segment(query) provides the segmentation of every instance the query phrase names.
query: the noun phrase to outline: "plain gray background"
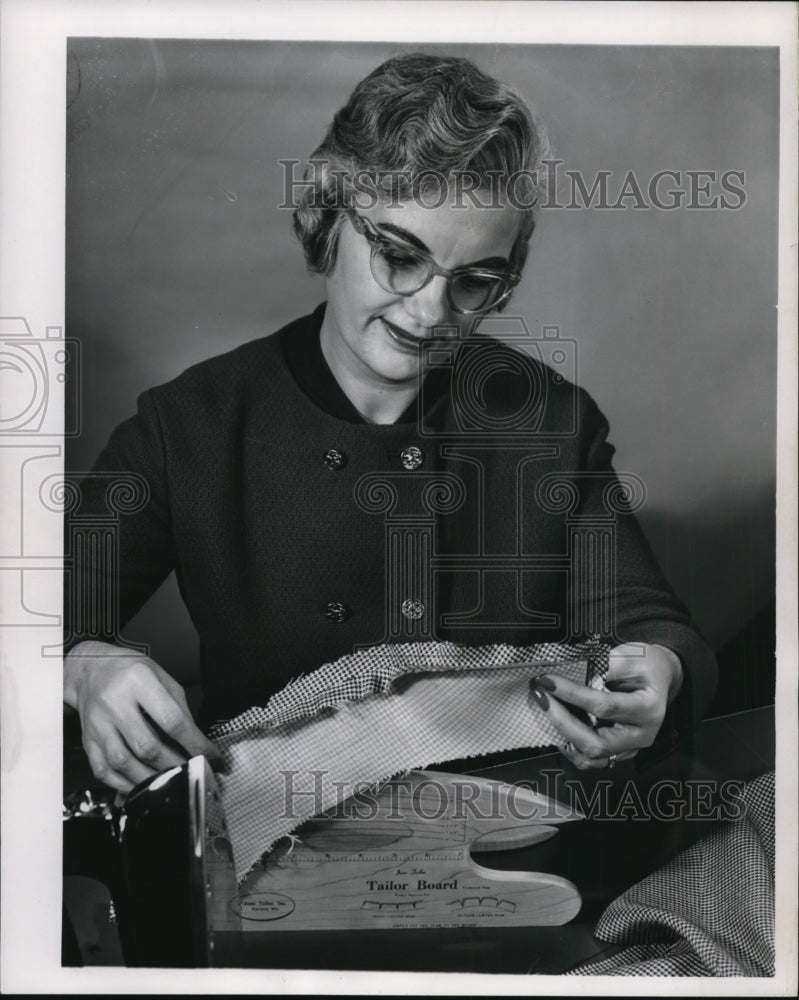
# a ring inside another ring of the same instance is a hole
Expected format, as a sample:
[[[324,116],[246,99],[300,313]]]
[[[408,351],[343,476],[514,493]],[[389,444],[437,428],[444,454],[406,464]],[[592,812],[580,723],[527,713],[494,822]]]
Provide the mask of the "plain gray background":
[[[774,560],[777,249],[778,51],[753,48],[343,44],[73,38],[69,43],[67,143],[67,334],[83,341],[82,435],[68,443],[70,470],[88,469],[116,423],[134,412],[137,393],[202,360],[277,329],[324,300],[324,280],[306,273],[301,249],[292,234],[290,213],[278,208],[284,194],[280,159],[304,160],[319,143],[330,120],[359,80],[389,55],[418,48],[465,56],[521,92],[548,125],[556,156],[590,180],[607,169],[612,202],[629,170],[643,186],[660,170],[680,170],[687,191],[687,170],[744,171],[746,203],[738,209],[656,209],[548,209],[541,213],[524,277],[505,315],[521,315],[534,335],[550,324],[578,343],[578,381],[591,392],[610,421],[617,469],[635,472],[645,481],[649,496],[640,518],[662,565],[714,648],[722,645],[774,598]],[[125,631],[129,638],[149,642],[156,659],[183,679],[193,677],[197,641],[171,581]]]

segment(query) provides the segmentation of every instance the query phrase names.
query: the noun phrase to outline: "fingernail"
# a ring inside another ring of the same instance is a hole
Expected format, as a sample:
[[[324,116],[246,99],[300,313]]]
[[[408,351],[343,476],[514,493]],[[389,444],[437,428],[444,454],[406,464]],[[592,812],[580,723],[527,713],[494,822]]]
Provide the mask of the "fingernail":
[[[552,692],[556,691],[556,685],[553,679],[546,676],[540,676],[535,679],[535,683],[546,690]]]
[[[549,700],[545,692],[539,688],[537,681],[535,680],[530,682],[530,692],[532,696],[543,710],[546,711],[549,706]]]

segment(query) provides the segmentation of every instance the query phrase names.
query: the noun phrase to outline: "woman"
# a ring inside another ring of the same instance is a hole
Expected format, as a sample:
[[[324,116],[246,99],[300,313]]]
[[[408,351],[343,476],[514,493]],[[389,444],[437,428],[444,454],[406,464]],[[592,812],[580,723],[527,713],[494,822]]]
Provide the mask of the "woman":
[[[589,624],[615,644],[605,693],[555,677],[542,677],[531,692],[563,737],[563,752],[579,767],[607,767],[694,725],[713,693],[714,659],[662,578],[632,515],[607,502],[617,488],[605,421],[590,398],[551,368],[475,332],[475,319],[505,308],[524,265],[546,141],[522,99],[463,60],[411,54],[387,61],[359,84],[313,157],[294,216],[310,269],[326,274],[327,302],[280,331],[196,367],[140,397],[138,415],[118,427],[84,487],[81,514],[103,505],[103,475],[135,473],[146,486],[147,504],[120,520],[119,606],[123,625],[173,569],[201,639],[203,706],[198,727],[179,685],[154,662],[116,644],[116,636],[73,617],[65,665],[65,702],[80,712],[85,747],[96,776],[121,791],[192,754],[216,752],[200,728],[265,701],[292,678],[355,650],[384,642],[449,640],[474,646],[497,641],[520,645],[580,638]],[[590,577],[563,561],[577,526],[609,522],[615,558],[607,575]]]

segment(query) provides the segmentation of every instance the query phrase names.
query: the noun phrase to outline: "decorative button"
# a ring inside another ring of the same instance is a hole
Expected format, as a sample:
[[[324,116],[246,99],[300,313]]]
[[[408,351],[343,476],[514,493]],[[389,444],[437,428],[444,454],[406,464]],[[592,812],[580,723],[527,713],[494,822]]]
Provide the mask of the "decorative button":
[[[347,462],[347,457],[343,452],[335,448],[331,448],[325,452],[323,459],[327,468],[333,471],[339,470],[345,466]]]
[[[408,599],[403,602],[401,606],[401,611],[404,616],[409,619],[420,619],[426,610],[422,601]]]
[[[423,453],[417,446],[411,446],[404,449],[401,453],[401,460],[405,469],[409,470],[413,470],[419,467],[423,462]]]
[[[328,620],[333,623],[341,623],[347,620],[351,614],[350,608],[343,603],[334,601],[328,603],[325,609],[325,615]]]

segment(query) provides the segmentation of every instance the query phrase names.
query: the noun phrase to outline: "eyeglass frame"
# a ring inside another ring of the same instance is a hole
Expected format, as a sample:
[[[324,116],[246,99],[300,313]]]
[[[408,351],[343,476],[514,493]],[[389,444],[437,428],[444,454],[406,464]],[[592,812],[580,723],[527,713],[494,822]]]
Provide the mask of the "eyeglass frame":
[[[478,315],[495,309],[506,300],[521,279],[521,274],[513,271],[501,271],[485,268],[463,266],[450,270],[440,267],[429,253],[378,232],[372,223],[350,206],[345,209],[357,232],[369,242],[371,250],[370,267],[375,281],[386,291],[405,297],[413,295],[428,285],[435,276],[439,275],[447,279],[447,296],[450,307],[457,313],[464,315]],[[385,287],[375,272],[374,259],[381,243],[399,247],[420,258],[430,268],[428,277],[415,290],[404,292]],[[507,286],[500,297],[489,306],[468,310],[457,306],[453,299],[452,286],[453,277],[471,275],[482,277],[500,278]]]

